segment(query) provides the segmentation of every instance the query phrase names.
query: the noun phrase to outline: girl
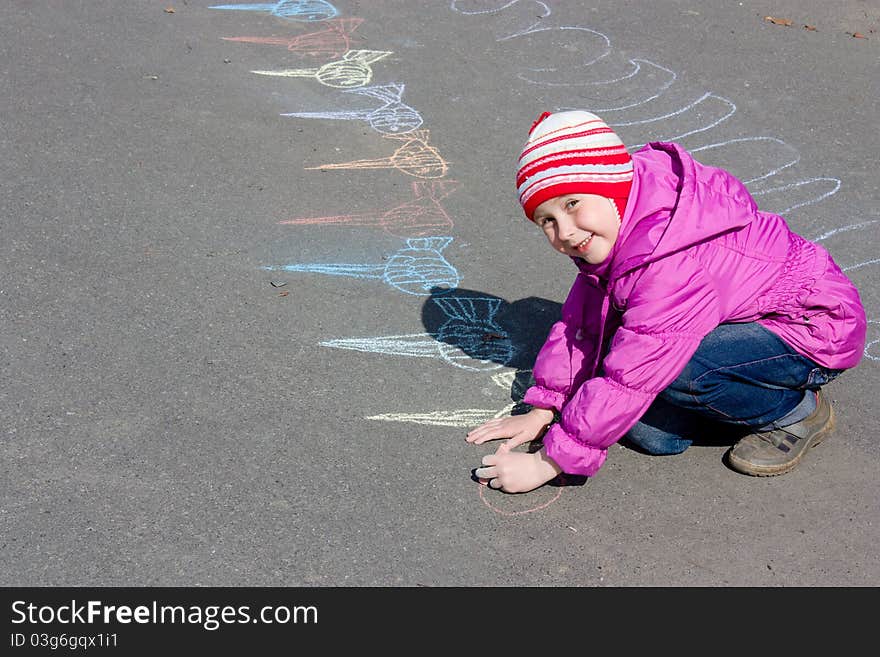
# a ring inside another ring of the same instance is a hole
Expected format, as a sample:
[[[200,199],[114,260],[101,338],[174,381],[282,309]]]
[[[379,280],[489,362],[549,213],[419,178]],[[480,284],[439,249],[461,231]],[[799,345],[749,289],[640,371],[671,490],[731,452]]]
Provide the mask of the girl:
[[[607,448],[622,437],[651,454],[679,454],[692,443],[700,423],[738,425],[750,432],[728,451],[728,464],[740,473],[759,476],[778,475],[793,469],[807,450],[833,431],[834,413],[820,387],[859,362],[864,349],[866,320],[858,292],[824,248],[793,233],[780,216],[760,211],[743,183],[723,169],[701,165],[676,143],[649,143],[631,156],[622,141],[600,118],[583,110],[542,114],[532,127],[519,160],[517,188],[526,217],[539,226],[554,249],[573,259],[579,271],[562,309],[562,319],[552,327],[534,365],[535,382],[523,399],[534,408],[526,414],[488,421],[467,434],[470,443],[506,438],[494,454],[485,456],[474,474],[491,487],[512,493],[532,490],[561,473],[594,475],[605,461]],[[513,449],[543,435],[543,448],[531,454]]]

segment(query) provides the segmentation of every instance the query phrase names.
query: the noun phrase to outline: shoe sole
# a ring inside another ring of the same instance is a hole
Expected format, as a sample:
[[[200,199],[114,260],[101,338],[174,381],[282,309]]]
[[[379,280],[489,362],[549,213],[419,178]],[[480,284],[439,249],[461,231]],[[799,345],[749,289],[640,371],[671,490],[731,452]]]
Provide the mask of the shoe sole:
[[[737,458],[728,453],[728,463],[738,472],[748,475],[761,477],[776,476],[786,473],[796,467],[807,452],[821,443],[835,428],[836,420],[833,406],[831,406],[828,421],[822,431],[818,432],[807,446],[790,462],[776,466],[760,466]]]

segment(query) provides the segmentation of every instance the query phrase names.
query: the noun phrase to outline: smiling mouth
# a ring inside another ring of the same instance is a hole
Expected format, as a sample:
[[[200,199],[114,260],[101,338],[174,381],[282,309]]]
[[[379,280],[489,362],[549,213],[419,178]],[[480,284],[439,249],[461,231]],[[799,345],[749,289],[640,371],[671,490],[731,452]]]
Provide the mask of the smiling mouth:
[[[577,252],[582,253],[586,251],[593,237],[593,233],[589,233],[584,240],[579,243],[574,247]]]

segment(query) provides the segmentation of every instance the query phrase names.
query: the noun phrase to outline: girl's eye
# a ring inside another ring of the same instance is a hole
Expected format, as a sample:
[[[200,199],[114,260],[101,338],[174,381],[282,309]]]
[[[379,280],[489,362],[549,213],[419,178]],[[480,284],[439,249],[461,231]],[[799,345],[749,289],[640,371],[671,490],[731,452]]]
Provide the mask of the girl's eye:
[[[554,217],[544,217],[539,220],[539,226],[543,228],[549,225],[554,221]]]
[[[566,202],[565,207],[570,210],[576,206],[578,202],[576,199],[571,199]]]

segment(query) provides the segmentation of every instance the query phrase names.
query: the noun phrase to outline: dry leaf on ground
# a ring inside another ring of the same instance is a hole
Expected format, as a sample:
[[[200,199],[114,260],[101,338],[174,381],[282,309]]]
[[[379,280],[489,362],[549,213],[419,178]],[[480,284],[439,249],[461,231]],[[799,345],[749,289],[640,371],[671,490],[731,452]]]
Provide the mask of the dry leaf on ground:
[[[790,26],[792,25],[792,21],[787,19],[780,18],[769,16],[765,16],[764,20],[772,23],[777,25]]]

